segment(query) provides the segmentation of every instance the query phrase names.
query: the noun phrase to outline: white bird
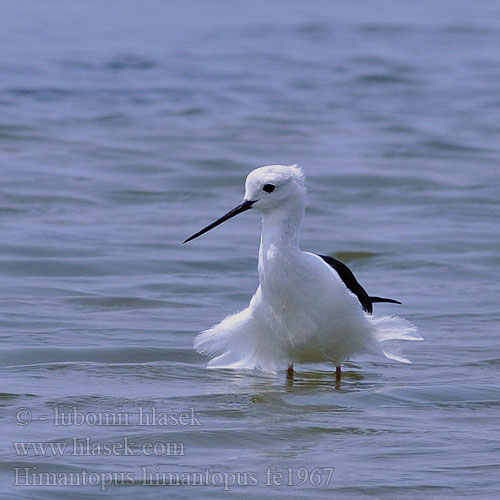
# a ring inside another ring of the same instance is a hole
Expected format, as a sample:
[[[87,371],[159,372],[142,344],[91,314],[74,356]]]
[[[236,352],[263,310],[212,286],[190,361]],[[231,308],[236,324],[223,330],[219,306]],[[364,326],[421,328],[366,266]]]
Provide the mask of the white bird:
[[[288,365],[287,378],[293,378],[293,363],[332,362],[336,367],[337,380],[341,379],[341,363],[356,354],[366,352],[382,354],[389,358],[404,362],[410,361],[382,348],[383,343],[390,340],[422,340],[415,334],[416,328],[404,319],[394,316],[372,317],[372,303],[377,302],[400,303],[395,300],[369,296],[347,266],[334,258],[301,251],[299,247],[299,232],[305,209],[305,183],[303,171],[296,166],[271,165],[255,169],[246,177],[244,201],[219,219],[185,240],[185,244],[238,214],[251,209],[262,214],[262,229],[258,265],[260,283],[247,308],[229,316],[213,327],[200,333],[195,339],[194,346],[201,353],[212,357],[208,364],[209,368],[254,369],[276,373],[283,361]]]

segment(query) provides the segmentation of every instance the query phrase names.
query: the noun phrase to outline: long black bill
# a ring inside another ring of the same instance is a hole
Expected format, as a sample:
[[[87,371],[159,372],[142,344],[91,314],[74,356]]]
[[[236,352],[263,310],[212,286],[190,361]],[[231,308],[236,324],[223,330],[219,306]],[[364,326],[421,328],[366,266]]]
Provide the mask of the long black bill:
[[[251,201],[245,200],[226,214],[217,220],[191,236],[182,243],[186,243],[198,237],[207,232],[226,221],[239,214],[250,209],[255,202],[256,201]]]

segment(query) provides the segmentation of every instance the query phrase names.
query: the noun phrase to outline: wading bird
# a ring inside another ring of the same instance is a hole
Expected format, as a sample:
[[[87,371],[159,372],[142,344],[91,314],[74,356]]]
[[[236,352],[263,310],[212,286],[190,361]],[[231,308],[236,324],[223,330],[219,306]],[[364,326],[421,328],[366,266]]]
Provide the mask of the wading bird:
[[[367,352],[382,354],[391,359],[409,362],[397,354],[382,347],[387,340],[421,340],[415,334],[416,328],[405,320],[395,316],[372,316],[373,303],[382,302],[401,303],[395,300],[368,295],[347,266],[334,258],[301,251],[299,244],[299,232],[305,209],[305,182],[302,170],[296,166],[273,165],[255,169],[246,177],[244,201],[222,217],[185,240],[190,241],[237,215],[250,209],[262,214],[262,230],[258,261],[259,285],[247,308],[238,313],[227,316],[223,321],[198,335],[195,340],[195,348],[201,353],[211,356],[208,366],[212,368],[255,369],[275,373],[284,361],[287,367],[287,378],[293,379],[293,363],[332,362],[336,367],[337,380],[341,380],[341,363],[357,353]]]

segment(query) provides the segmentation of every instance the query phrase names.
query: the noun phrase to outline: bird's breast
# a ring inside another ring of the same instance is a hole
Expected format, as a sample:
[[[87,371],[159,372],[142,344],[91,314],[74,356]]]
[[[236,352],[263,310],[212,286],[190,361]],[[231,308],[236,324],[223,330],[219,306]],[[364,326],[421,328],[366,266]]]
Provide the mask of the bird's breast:
[[[311,276],[309,271],[302,260],[300,254],[295,256],[293,252],[282,252],[279,248],[271,246],[261,253],[259,260],[259,275],[262,292],[268,301],[276,311],[281,311],[293,308],[297,309],[304,295],[312,285],[310,282]]]

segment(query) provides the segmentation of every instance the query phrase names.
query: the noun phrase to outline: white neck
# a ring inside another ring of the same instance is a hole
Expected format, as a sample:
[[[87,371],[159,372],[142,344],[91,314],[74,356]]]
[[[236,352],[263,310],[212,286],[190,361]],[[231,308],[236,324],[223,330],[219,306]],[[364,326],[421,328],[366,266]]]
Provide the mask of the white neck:
[[[292,206],[284,206],[278,210],[274,210],[263,215],[261,240],[259,252],[259,274],[262,276],[265,267],[276,261],[275,258],[285,257],[300,252],[299,241],[300,227],[304,213],[304,203],[299,203]]]

